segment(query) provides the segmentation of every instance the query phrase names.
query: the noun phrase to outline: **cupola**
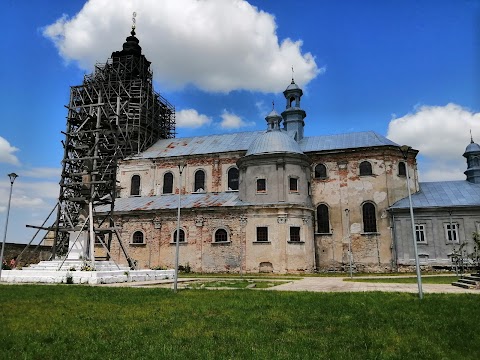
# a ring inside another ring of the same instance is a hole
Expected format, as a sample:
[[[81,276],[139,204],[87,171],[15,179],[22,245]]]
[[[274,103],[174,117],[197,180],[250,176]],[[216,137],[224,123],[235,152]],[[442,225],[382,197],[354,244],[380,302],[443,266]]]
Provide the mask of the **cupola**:
[[[466,180],[473,183],[480,183],[480,145],[479,145],[473,141],[473,137],[471,135],[471,143],[467,147],[463,155],[467,161],[467,169],[464,173],[467,178]]]
[[[297,85],[292,76],[292,80],[290,84],[283,93],[286,100],[286,110],[282,112],[282,116],[284,121],[284,129],[298,142],[302,140],[304,136],[304,119],[306,116],[306,112],[300,107],[300,103],[303,92],[301,88]]]

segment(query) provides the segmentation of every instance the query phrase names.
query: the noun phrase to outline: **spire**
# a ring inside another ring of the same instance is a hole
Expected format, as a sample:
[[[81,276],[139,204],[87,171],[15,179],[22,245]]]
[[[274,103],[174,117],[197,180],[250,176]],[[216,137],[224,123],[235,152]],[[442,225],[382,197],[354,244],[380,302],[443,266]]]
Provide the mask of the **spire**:
[[[136,12],[133,12],[132,17],[132,26],[131,35],[134,36],[136,35],[135,31],[136,25],[136,14],[137,16]]]
[[[471,140],[471,144],[473,144],[474,143],[472,134],[472,130],[470,129]]]
[[[291,84],[295,84],[294,79],[294,69],[293,64],[291,68],[292,72],[292,79]]]

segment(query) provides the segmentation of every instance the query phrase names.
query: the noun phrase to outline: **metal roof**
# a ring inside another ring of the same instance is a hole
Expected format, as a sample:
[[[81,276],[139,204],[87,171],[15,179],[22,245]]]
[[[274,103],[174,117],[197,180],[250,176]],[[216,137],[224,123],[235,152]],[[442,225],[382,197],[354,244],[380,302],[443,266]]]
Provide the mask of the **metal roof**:
[[[346,134],[326,135],[303,138],[300,143],[303,152],[320,151],[359,148],[377,146],[400,146],[382,135],[380,135],[373,131],[366,131],[366,132],[344,133]]]
[[[285,131],[278,129],[274,129],[259,136],[257,136],[248,149],[246,156],[253,155],[267,154],[276,153],[292,153],[303,154],[303,153],[298,143]]]
[[[140,211],[178,209],[178,194],[169,194],[167,195],[163,195],[143,197],[132,197],[115,199],[115,212]],[[245,206],[250,204],[240,201],[238,198],[238,192],[224,192],[220,193],[205,193],[185,194],[181,196],[181,209],[192,208],[219,207]],[[96,209],[99,212],[105,212],[109,211],[109,206],[103,206]]]
[[[166,139],[160,140],[147,150],[139,154],[130,157],[127,159],[141,159],[162,158],[178,156],[210,154],[234,151],[247,151],[253,141],[266,131],[258,131],[254,132],[243,132],[228,134],[201,136],[186,138],[182,138]],[[335,150],[359,148],[377,146],[400,146],[385,137],[372,131],[367,131],[332,135],[326,135],[307,137],[303,138],[299,143],[301,151],[306,152]]]
[[[420,191],[412,195],[412,203],[414,208],[452,207],[461,206],[480,206],[480,184],[475,184],[465,180],[463,181],[424,182],[420,183]],[[408,196],[398,201],[389,208],[394,209],[402,209],[409,208],[409,203]]]

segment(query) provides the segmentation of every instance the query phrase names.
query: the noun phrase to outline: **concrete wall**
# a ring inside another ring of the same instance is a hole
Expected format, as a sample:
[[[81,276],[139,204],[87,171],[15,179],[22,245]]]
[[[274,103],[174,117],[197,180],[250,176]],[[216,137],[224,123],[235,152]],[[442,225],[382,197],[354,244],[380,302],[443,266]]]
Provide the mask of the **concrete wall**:
[[[461,244],[466,243],[464,250],[469,254],[474,251],[474,242],[472,238],[472,234],[480,230],[480,209],[476,208],[440,208],[438,209],[415,209],[414,214],[415,224],[424,224],[425,228],[426,242],[417,244],[420,263],[428,267],[443,266],[447,267],[452,265],[451,256],[454,250],[458,250]],[[394,232],[398,266],[401,267],[415,265],[413,238],[409,209],[399,212],[393,213],[394,225]],[[454,224],[458,224],[459,243],[448,241],[445,231],[445,224],[450,224],[450,220]],[[452,215],[449,214],[448,210],[452,210]]]

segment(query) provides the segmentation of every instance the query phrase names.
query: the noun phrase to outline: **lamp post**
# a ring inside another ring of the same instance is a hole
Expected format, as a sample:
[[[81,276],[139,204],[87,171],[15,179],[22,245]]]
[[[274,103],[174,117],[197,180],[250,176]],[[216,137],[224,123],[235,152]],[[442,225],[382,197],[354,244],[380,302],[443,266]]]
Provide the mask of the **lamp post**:
[[[349,209],[345,209],[345,213],[347,222],[347,229],[348,243],[348,247],[349,267],[349,273],[351,279],[353,277],[352,266],[352,246],[350,232],[350,224]]]
[[[14,173],[13,173],[8,174],[8,175],[10,179],[10,190],[8,203],[7,208],[6,220],[4,234],[1,250],[0,255],[0,282],[1,280],[1,274],[3,266],[3,262],[4,250],[6,239],[8,225],[9,215],[11,200],[12,192],[13,188],[13,184],[18,175]]]
[[[179,253],[180,231],[180,218],[181,200],[182,178],[182,174],[185,167],[185,163],[183,161],[178,164],[179,174],[178,198],[177,221],[176,243],[175,254],[175,263],[174,286],[174,292],[177,292],[178,280],[179,257]]]
[[[414,219],[413,206],[411,196],[411,192],[409,178],[408,162],[407,161],[408,153],[411,147],[406,145],[400,146],[400,150],[405,160],[406,176],[407,187],[408,193],[410,212],[411,223],[412,229],[412,235],[414,250],[417,281],[419,297],[421,299],[423,299],[423,295],[421,275],[419,262],[417,242],[416,239],[416,232]]]

